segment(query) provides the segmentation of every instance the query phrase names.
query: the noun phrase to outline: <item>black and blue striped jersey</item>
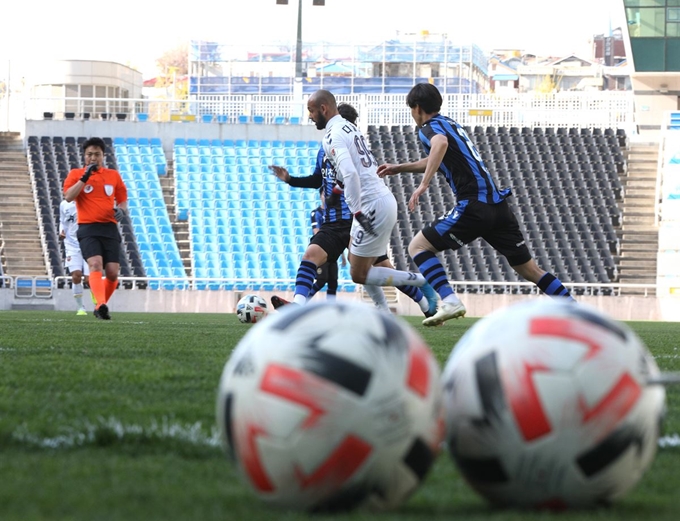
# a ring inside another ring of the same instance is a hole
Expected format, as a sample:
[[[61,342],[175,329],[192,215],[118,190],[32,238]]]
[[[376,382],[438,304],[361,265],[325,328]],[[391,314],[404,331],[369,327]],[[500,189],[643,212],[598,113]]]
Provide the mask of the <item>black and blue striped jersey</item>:
[[[510,189],[500,190],[496,185],[490,173],[484,164],[479,153],[462,126],[455,121],[445,116],[438,114],[423,125],[419,131],[419,137],[427,153],[430,154],[431,140],[436,134],[442,134],[448,138],[448,148],[438,170],[445,175],[448,183],[456,196],[457,201],[474,200],[489,204],[495,204],[501,202],[511,193]]]
[[[312,230],[318,230],[324,221],[324,208],[321,206],[316,207],[310,214],[310,221]]]
[[[333,189],[336,183],[336,172],[332,165],[326,156],[322,145],[317,155],[317,159],[314,171],[312,175],[321,176],[322,181],[321,185],[326,202],[323,222],[331,223],[333,222],[351,220],[352,214],[345,200],[344,193],[337,197],[331,198]]]

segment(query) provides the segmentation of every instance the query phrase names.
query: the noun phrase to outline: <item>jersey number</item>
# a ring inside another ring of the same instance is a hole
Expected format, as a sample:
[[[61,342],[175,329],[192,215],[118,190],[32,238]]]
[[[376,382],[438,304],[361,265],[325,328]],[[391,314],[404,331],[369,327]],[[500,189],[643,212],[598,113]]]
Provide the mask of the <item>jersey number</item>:
[[[457,125],[456,128],[457,132],[464,141],[468,149],[472,155],[478,162],[482,163],[482,159],[478,151],[471,141],[464,128]]]
[[[378,166],[377,161],[370,150],[368,148],[366,144],[364,136],[360,135],[355,135],[354,142],[356,148],[361,160],[361,163],[364,168],[368,168],[373,165]]]

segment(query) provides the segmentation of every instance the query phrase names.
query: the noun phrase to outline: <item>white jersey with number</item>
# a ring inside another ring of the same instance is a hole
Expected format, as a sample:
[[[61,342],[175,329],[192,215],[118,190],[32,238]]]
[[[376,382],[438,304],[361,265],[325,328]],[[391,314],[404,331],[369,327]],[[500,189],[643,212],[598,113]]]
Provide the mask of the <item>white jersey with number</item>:
[[[345,199],[350,209],[353,214],[363,210],[363,205],[391,193],[384,181],[377,174],[377,163],[365,138],[355,125],[344,119],[340,115],[336,115],[327,122],[323,145],[325,153],[336,170],[337,178],[344,186]]]
[[[70,202],[63,200],[60,204],[60,211],[59,234],[63,232],[65,236],[64,241],[64,245],[67,253],[77,250],[80,254],[80,248],[77,236],[78,227],[77,218],[77,213],[75,201]]]

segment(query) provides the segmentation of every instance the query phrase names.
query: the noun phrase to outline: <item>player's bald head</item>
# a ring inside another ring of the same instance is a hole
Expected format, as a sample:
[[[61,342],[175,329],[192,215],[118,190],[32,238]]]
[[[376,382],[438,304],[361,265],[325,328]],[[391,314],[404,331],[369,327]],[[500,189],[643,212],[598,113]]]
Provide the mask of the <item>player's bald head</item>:
[[[312,119],[316,124],[317,129],[321,130],[325,128],[328,121],[336,115],[338,114],[337,102],[333,94],[326,90],[321,89],[312,94],[309,98],[307,104],[310,119]]]
[[[337,110],[337,103],[334,95],[329,91],[324,89],[320,89],[315,92],[311,96],[309,101],[319,107],[322,105],[326,105],[329,109],[333,110]]]

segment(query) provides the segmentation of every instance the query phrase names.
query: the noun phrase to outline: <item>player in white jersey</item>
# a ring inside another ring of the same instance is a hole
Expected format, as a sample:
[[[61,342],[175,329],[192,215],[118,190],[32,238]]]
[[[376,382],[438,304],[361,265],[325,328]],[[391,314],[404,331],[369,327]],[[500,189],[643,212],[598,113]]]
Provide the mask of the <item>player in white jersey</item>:
[[[83,278],[88,283],[89,269],[87,263],[83,258],[77,236],[78,225],[77,220],[77,213],[75,201],[70,202],[63,200],[60,204],[59,237],[64,241],[65,253],[66,257],[65,264],[69,271],[72,281],[72,291],[78,307],[77,315],[88,315],[83,304]]]
[[[326,154],[336,171],[338,186],[333,190],[339,193],[343,190],[346,202],[354,217],[351,232],[351,241],[349,250],[350,272],[353,281],[368,286],[423,286],[426,282],[422,274],[400,271],[392,268],[373,266],[375,260],[386,252],[391,234],[397,219],[397,202],[385,183],[377,174],[377,163],[364,137],[356,126],[339,115],[334,95],[326,90],[318,90],[309,98],[307,106],[310,118],[314,121],[318,129],[327,129],[322,143]]]

